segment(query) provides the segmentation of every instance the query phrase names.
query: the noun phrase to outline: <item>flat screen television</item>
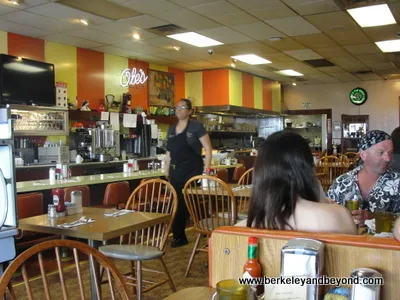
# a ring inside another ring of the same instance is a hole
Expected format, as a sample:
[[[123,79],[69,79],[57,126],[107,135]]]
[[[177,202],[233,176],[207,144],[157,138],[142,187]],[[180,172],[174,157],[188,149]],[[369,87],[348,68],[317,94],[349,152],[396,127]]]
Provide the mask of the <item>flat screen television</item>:
[[[26,59],[8,55],[2,54],[0,56],[0,102],[10,104],[31,104],[45,106],[55,106],[56,104],[54,65],[48,63]]]

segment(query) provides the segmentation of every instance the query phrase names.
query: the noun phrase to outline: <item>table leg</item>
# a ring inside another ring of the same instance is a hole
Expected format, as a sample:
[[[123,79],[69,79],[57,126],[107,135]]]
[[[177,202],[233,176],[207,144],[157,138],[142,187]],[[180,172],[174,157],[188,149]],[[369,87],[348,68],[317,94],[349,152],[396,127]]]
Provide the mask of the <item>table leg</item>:
[[[93,267],[92,267],[89,262],[90,281],[91,293],[91,298],[92,300],[96,300],[101,299],[101,287],[100,268],[99,264],[95,259],[94,262]],[[88,240],[88,245],[96,249],[98,249],[101,244],[101,242],[93,240]],[[100,293],[100,298],[97,297],[97,288],[99,289]],[[96,277],[97,279],[98,286],[96,286]]]

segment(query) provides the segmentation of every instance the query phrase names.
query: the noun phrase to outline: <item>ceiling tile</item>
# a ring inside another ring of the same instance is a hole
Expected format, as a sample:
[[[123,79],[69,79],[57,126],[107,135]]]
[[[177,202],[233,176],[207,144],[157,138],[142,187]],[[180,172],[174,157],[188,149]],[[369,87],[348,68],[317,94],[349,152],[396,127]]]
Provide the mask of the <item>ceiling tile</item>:
[[[131,37],[133,33],[138,33],[143,41],[143,39],[145,40],[155,38],[159,36],[155,34],[144,30],[139,29],[133,26],[130,21],[124,20],[123,21],[119,21],[111,22],[104,24],[100,25],[92,26],[89,28],[93,29],[110,34],[120,36],[127,37]]]
[[[25,11],[18,11],[13,13],[8,14],[2,17],[2,19],[14,22],[20,24],[46,30],[54,33],[63,31],[74,30],[83,27],[79,25],[66,22],[59,21],[46,17],[35,14]]]
[[[247,42],[245,43],[241,43],[235,44],[235,47],[242,50],[246,51],[250,53],[259,54],[275,53],[278,51],[277,50],[264,44],[260,42]]]
[[[230,44],[246,42],[252,41],[252,39],[242,34],[227,27],[216,27],[218,28],[214,28],[200,31],[199,33],[211,38],[216,39],[216,40],[226,44]]]
[[[321,74],[323,75],[309,75],[314,78],[315,78],[320,81],[326,83],[333,83],[340,82],[340,80],[338,80],[338,79],[326,74]]]
[[[400,20],[400,2],[398,1],[395,2],[397,3],[391,3],[390,6],[391,11],[396,20]]]
[[[343,82],[353,82],[360,81],[360,79],[352,74],[347,72],[345,73],[334,73],[330,75],[338,79]]]
[[[3,15],[13,12],[18,11],[18,9],[14,8],[8,6],[0,5],[0,16]]]
[[[154,15],[155,13],[164,12],[169,12],[175,10],[179,10],[181,7],[178,5],[168,1],[164,0],[139,0],[131,1],[133,0],[129,0],[125,2],[127,3],[120,3],[124,6],[132,9],[141,13],[146,14]]]
[[[198,67],[183,63],[176,63],[169,65],[169,66],[173,68],[181,69],[189,71],[195,70],[199,70],[199,68]]]
[[[144,55],[153,55],[157,54],[161,52],[165,52],[167,50],[153,46],[145,44],[139,41],[128,41],[130,42],[125,42],[113,45],[120,48],[127,49],[133,51],[137,53],[140,53]]]
[[[198,47],[192,46],[188,44],[169,38],[165,37],[156,37],[158,38],[146,39],[145,42],[146,44],[159,47],[162,48],[172,50],[174,46],[180,47],[181,50],[186,49],[195,49]]]
[[[377,75],[377,74],[372,73],[370,74],[361,74],[357,75],[357,77],[364,81],[378,80],[382,78]]]
[[[245,12],[241,12],[241,13],[229,15],[220,16],[214,17],[210,17],[210,18],[219,23],[226,26],[230,26],[244,24],[253,23],[258,21],[258,19]]]
[[[359,29],[352,29],[354,30],[336,31],[330,31],[325,33],[336,42],[341,45],[351,45],[369,43],[370,41],[366,35]]]
[[[278,7],[269,9],[253,10],[249,11],[249,13],[262,20],[266,20],[277,19],[292,17],[297,15],[295,12],[286,6],[282,6]]]
[[[331,74],[338,73],[343,73],[344,71],[343,69],[337,66],[331,66],[329,67],[323,67],[319,68],[319,70],[325,73]]]
[[[275,63],[282,63],[293,62],[297,62],[297,60],[281,52],[277,53],[269,53],[268,55],[268,59],[272,61],[273,65]]]
[[[221,0],[219,1],[213,2],[189,7],[189,9],[199,14],[209,17],[214,17],[219,16],[230,15],[240,13],[243,11],[231,4],[226,1]]]
[[[116,47],[115,46],[107,45],[108,46],[103,46],[91,48],[93,50],[111,54],[120,56],[125,57],[129,57],[140,56],[140,54],[129,50]]]
[[[72,31],[69,31],[65,33],[66,35],[73,36],[89,40],[98,42],[104,44],[114,44],[132,40],[133,42],[133,37],[123,37],[119,35],[114,35],[106,34],[97,30],[89,28],[83,28],[85,29],[80,29]]]
[[[392,25],[380,26],[375,27],[363,28],[363,30],[368,37],[374,42],[387,40],[398,39],[398,37],[397,33],[400,32],[400,27],[397,23]]]
[[[49,3],[37,6],[27,9],[27,11],[40,15],[55,19],[62,21],[71,22],[76,21],[80,19],[86,19],[94,25],[99,24],[103,24],[111,21],[110,20],[90,14],[82,11],[65,6],[54,2]]]
[[[285,36],[282,33],[268,25],[263,22],[254,22],[256,23],[245,24],[232,26],[232,30],[233,29],[242,33],[248,36],[257,40],[262,40],[267,39],[271,37],[281,37]]]
[[[265,22],[282,32],[289,36],[309,35],[310,34],[321,33],[318,29],[301,17],[297,15],[296,17],[292,17],[280,19],[266,20]]]
[[[394,64],[390,62],[387,62],[383,63],[370,63],[366,65],[371,68],[371,69],[375,71],[392,70],[394,68]]]
[[[285,6],[281,1],[277,0],[267,0],[269,1],[261,0],[229,0],[231,3],[245,10],[251,11],[252,10],[257,10],[268,9]]]
[[[303,17],[316,27],[326,33],[327,32],[332,31],[343,30],[358,29],[359,27],[347,13],[342,11],[326,13],[307,16]]]
[[[162,53],[158,53],[157,55],[158,57],[173,60],[179,62],[197,61],[196,57],[191,56],[187,55],[182,55],[182,53],[178,52],[169,51],[165,52],[165,51]]]
[[[283,40],[279,41],[270,41],[266,40],[262,41],[264,43],[276,49],[283,51],[297,50],[306,48],[305,46],[299,43],[293,39],[286,37],[284,37]]]
[[[340,9],[333,0],[318,0],[320,1],[310,0],[307,1],[305,0],[300,1],[296,0],[281,0],[285,3],[299,14],[302,15],[309,15],[330,12],[335,11],[339,11]]]
[[[188,64],[196,66],[200,68],[206,68],[204,69],[215,68],[219,68],[223,66],[223,65],[216,63],[215,63],[208,61],[189,61]]]
[[[302,50],[298,50],[284,51],[284,53],[297,59],[300,60],[305,61],[303,60],[320,59],[324,58],[315,52],[309,49],[300,49]]]
[[[157,57],[159,56],[142,55],[137,57],[138,59],[152,63],[160,65],[166,65],[176,63],[175,61],[163,58]]]
[[[169,1],[184,7],[188,7],[196,5],[205,4],[220,1],[218,0],[171,0]],[[127,0],[123,0],[125,1]]]
[[[313,49],[316,50],[314,51],[326,58],[346,57],[350,56],[350,55],[346,50],[341,47],[337,46],[338,47],[317,48]]]
[[[220,24],[185,8],[182,8],[171,11],[163,11],[156,13],[152,14],[158,18],[159,18],[182,27],[188,29],[196,31],[220,26]]]
[[[347,71],[351,72],[362,71],[366,71],[370,69],[367,67],[358,60],[355,58],[351,56],[348,57],[331,58],[330,61],[336,65],[341,67]]]
[[[371,54],[367,55],[357,55],[357,59],[361,61],[362,63],[366,64],[370,64],[383,63],[388,62],[384,54]]]
[[[366,44],[352,45],[344,46],[345,49],[349,52],[354,55],[367,54],[381,54],[381,52],[379,48],[373,43],[368,43]]]
[[[168,22],[159,19],[148,15],[140,15],[142,16],[138,16],[126,19],[122,21],[128,23],[138,28],[142,29],[146,29],[154,27],[162,26],[168,24]]]
[[[9,2],[7,1],[9,0],[0,0],[0,4],[11,8],[15,8],[18,10],[23,9],[27,9],[27,8],[51,2],[51,0],[25,0],[22,2],[17,6]]]
[[[83,39],[76,37],[66,35],[61,33],[51,35],[43,37],[46,40],[52,41],[60,43],[79,47],[84,48],[91,48],[103,46],[103,44],[96,42]]]
[[[48,31],[44,29],[39,29],[32,27],[15,23],[7,21],[4,21],[0,20],[0,30],[27,36],[34,37],[41,37],[53,33],[49,31]]]
[[[306,35],[295,37],[294,38],[295,40],[304,45],[310,48],[314,48],[333,47],[338,45],[331,39],[325,35],[321,33],[320,34]]]

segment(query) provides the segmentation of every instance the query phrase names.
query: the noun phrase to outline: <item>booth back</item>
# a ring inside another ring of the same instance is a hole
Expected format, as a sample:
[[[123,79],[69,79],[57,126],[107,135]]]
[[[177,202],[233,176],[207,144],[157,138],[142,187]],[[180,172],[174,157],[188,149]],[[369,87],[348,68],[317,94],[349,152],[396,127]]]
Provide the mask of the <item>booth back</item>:
[[[385,284],[381,288],[381,299],[398,299],[400,292],[400,242],[392,238],[384,238],[362,235],[358,236],[352,235],[317,233],[290,231],[261,230],[242,227],[221,227],[213,231],[212,235],[209,241],[209,285],[215,287],[218,282],[225,279],[240,278],[243,274],[243,267],[247,259],[248,237],[257,237],[259,245],[259,261],[262,266],[264,275],[270,277],[280,277],[281,250],[288,240],[295,238],[309,238],[321,241],[325,244],[325,274],[330,277],[349,277],[351,272],[355,269],[364,267],[374,269],[383,274]],[[333,286],[327,286],[327,290]]]

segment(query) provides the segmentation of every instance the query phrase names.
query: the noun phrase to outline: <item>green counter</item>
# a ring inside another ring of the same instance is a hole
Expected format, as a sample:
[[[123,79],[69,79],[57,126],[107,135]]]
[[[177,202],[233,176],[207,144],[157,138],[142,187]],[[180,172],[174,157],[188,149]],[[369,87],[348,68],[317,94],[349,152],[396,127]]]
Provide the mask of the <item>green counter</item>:
[[[66,180],[56,180],[51,184],[48,179],[44,180],[37,180],[29,181],[17,182],[17,193],[30,192],[53,189],[54,188],[61,188],[77,186],[86,185],[91,185],[105,183],[115,182],[129,180],[133,180],[145,178],[158,177],[164,176],[164,170],[153,171],[144,170],[136,172],[128,173],[114,173],[93,175],[83,176],[76,176]]]

